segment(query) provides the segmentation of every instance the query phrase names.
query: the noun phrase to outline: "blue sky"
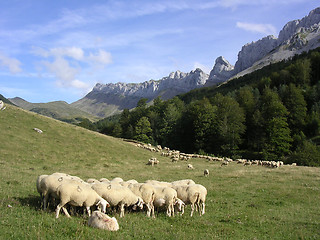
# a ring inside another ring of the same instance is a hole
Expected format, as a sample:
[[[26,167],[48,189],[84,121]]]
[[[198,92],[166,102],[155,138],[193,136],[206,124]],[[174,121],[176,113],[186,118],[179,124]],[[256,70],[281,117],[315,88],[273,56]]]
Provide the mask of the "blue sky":
[[[318,0],[189,0],[158,0],[106,0],[102,1],[74,0],[12,0],[8,1],[0,0],[0,94],[10,98],[18,96],[30,102],[45,102],[61,100],[71,103],[83,97],[98,83],[112,83],[121,82],[134,83],[146,81],[151,79],[158,80],[177,70],[188,72],[198,67],[209,73],[213,66],[216,58],[222,55],[232,64],[236,63],[238,53],[243,45],[269,35],[277,36],[282,27],[289,21],[302,18],[319,5]]]

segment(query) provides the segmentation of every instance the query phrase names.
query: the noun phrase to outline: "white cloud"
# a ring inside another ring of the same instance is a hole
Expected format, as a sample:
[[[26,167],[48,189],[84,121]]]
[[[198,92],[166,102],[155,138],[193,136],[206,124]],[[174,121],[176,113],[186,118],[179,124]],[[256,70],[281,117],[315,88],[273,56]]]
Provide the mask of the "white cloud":
[[[22,71],[21,67],[20,69],[21,62],[18,60],[17,59],[8,57],[0,53],[0,65],[6,68],[8,68],[11,73],[18,73]]]
[[[58,79],[61,86],[71,86],[71,82],[74,80],[76,75],[79,71],[79,70],[70,66],[68,61],[63,58],[59,57],[52,62],[44,61],[43,63],[47,68],[48,71],[53,74]]]
[[[237,22],[236,25],[239,28],[243,29],[247,31],[261,33],[267,35],[276,35],[276,29],[273,25],[269,24],[261,24],[251,23],[241,22]]]
[[[82,49],[80,48],[74,47],[71,47],[67,48],[54,48],[49,51],[53,54],[52,55],[59,57],[63,57],[65,56],[73,58],[76,60],[82,60],[84,56],[84,53]]]
[[[105,51],[101,49],[100,49],[98,53],[98,54],[95,55],[91,53],[90,54],[87,58],[88,60],[93,62],[96,63],[104,65],[112,63],[112,57],[110,53]]]

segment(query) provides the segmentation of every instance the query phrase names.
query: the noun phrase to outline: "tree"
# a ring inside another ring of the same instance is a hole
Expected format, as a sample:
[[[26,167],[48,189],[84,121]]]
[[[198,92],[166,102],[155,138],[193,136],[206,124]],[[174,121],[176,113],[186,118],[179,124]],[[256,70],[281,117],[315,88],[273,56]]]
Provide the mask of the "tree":
[[[217,119],[215,129],[216,136],[212,139],[211,144],[212,147],[216,148],[216,146],[219,146],[219,152],[225,155],[230,156],[234,155],[237,148],[238,150],[238,146],[242,141],[242,135],[245,131],[245,127],[244,123],[245,121],[245,117],[243,109],[239,106],[238,102],[232,98],[228,96],[224,96],[221,94],[217,94],[213,99],[213,105],[217,107],[216,115]]]
[[[269,88],[265,88],[261,100],[261,106],[262,116],[264,120],[265,138],[263,153],[266,160],[276,160],[288,154],[290,150],[292,139],[290,135],[290,130],[288,126],[287,119],[288,111],[282,103],[277,93],[273,91]]]
[[[151,126],[149,121],[147,117],[142,117],[137,123],[135,127],[135,132],[136,134],[134,138],[139,141],[146,143],[151,143],[153,140],[151,136],[152,132]]]
[[[296,87],[294,84],[290,84],[287,88],[285,92],[283,102],[289,113],[288,117],[288,121],[290,129],[295,133],[297,133],[304,129],[305,124],[305,120],[307,115],[307,104],[302,93],[301,89]]]

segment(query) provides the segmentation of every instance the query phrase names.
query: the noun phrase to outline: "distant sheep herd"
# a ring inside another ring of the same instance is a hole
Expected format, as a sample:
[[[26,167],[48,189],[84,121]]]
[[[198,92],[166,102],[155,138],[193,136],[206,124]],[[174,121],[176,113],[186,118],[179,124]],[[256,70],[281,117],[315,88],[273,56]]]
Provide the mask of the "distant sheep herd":
[[[209,161],[217,161],[221,162],[221,166],[227,166],[231,162],[235,162],[239,164],[243,164],[245,166],[253,165],[257,165],[264,166],[272,168],[278,168],[284,165],[283,161],[272,161],[256,160],[238,159],[234,160],[230,158],[224,157],[225,158],[196,154],[190,154],[182,153],[176,150],[171,150],[166,147],[163,148],[159,145],[155,147],[150,144],[146,144],[140,143],[135,142],[135,146],[141,148],[146,149],[152,152],[161,152],[161,156],[170,157],[173,162],[183,161],[187,161],[193,158],[198,158],[205,159]],[[147,164],[154,166],[155,164],[159,164],[159,160],[155,158],[151,158]],[[207,168],[204,172],[204,176],[209,176],[209,171]],[[194,169],[193,164],[188,164],[187,167],[189,169]],[[296,163],[292,163],[292,166],[296,166]]]
[[[67,205],[79,207],[84,207],[84,212],[86,211],[89,216],[88,224],[93,227],[115,231],[119,230],[119,226],[115,217],[109,217],[106,213],[107,207],[119,208],[120,213],[120,217],[124,217],[125,208],[130,208],[133,210],[141,209],[140,210],[146,209],[146,216],[155,218],[155,208],[165,210],[167,216],[172,217],[176,214],[183,215],[185,206],[190,204],[191,208],[191,212],[190,216],[193,216],[194,210],[199,211],[200,216],[205,214],[205,203],[207,194],[207,190],[204,186],[197,184],[191,179],[179,180],[172,182],[166,182],[154,180],[148,180],[141,184],[134,179],[126,181],[118,177],[109,180],[105,178],[97,179],[91,178],[85,181],[78,177],[62,173],[54,173],[50,175],[39,175],[36,182],[36,188],[42,199],[41,205],[45,211],[48,207],[50,200],[57,200],[58,204],[55,207],[55,215],[58,219],[61,209],[67,217],[71,217],[66,207]],[[91,208],[98,209],[91,214]]]

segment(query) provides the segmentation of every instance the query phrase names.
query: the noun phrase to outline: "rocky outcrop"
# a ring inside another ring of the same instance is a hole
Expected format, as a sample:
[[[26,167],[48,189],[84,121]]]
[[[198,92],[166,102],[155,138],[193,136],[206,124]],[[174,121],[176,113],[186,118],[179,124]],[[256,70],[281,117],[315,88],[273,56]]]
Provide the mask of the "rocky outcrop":
[[[276,37],[272,36],[267,36],[258,41],[247,44],[243,46],[241,50],[238,54],[238,59],[235,65],[235,73],[241,72],[241,71],[250,67],[258,60],[262,58],[268,53],[274,49],[278,46],[278,42]]]
[[[206,86],[210,86],[219,84],[220,83],[225,81],[225,80],[230,78],[234,73],[234,66],[229,63],[222,55],[215,60],[215,64],[213,68],[210,73],[209,78],[206,84]]]
[[[178,71],[168,74],[170,75],[159,80],[151,80],[141,83],[113,83],[105,84],[97,83],[93,90],[82,99],[81,99],[76,102],[72,103],[73,106],[101,117],[110,116],[126,108],[130,109],[136,107],[138,101],[142,98],[146,98],[150,101],[159,96],[164,100],[169,99],[179,94],[188,92],[196,88],[203,87],[206,83],[209,76],[200,69],[195,69],[189,73],[185,73]]]

